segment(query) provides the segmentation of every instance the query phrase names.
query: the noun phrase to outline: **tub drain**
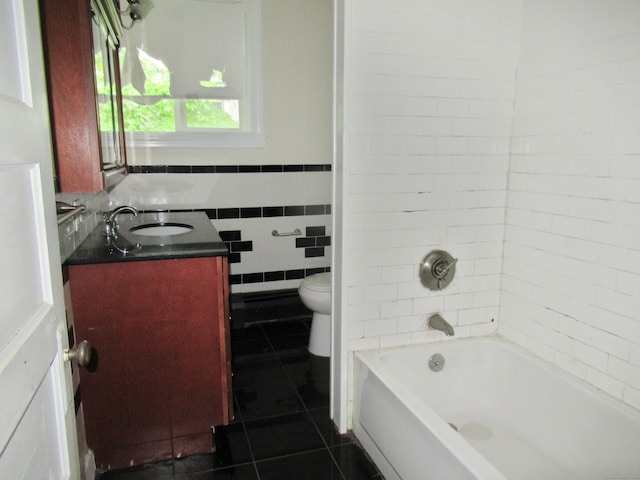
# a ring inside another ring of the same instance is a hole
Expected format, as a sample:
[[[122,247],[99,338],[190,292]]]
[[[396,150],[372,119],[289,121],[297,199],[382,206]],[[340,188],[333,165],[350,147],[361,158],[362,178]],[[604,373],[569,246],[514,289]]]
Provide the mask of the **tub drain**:
[[[441,371],[444,368],[445,362],[444,356],[438,353],[435,353],[429,357],[428,362],[429,367],[432,371],[437,372]]]
[[[452,427],[456,432],[458,431],[458,427],[453,423],[452,422],[448,422],[448,425]]]

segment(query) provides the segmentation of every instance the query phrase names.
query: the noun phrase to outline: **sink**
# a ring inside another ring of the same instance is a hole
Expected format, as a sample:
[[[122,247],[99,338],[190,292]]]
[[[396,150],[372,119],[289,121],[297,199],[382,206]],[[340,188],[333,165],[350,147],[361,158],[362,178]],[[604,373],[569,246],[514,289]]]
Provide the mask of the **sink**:
[[[153,223],[138,225],[131,228],[128,230],[133,234],[143,236],[170,236],[183,234],[192,231],[194,227],[191,225],[183,223],[167,222],[160,223]]]

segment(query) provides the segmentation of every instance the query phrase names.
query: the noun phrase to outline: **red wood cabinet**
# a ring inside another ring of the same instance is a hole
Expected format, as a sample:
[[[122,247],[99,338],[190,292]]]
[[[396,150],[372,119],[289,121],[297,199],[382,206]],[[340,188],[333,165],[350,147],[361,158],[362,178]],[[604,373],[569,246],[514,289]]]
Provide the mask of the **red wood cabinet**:
[[[63,192],[96,192],[110,186],[123,175],[123,167],[112,171],[109,181],[103,170],[103,146],[100,138],[93,45],[91,0],[40,0],[40,10],[53,142],[53,151],[56,164],[57,187]],[[120,69],[117,48],[112,52],[116,92],[118,132],[118,144],[112,149],[117,149],[119,156],[126,166],[122,105],[120,90]]]
[[[97,357],[97,365],[81,370],[80,389],[84,411],[88,446],[94,450],[98,466],[107,469],[139,464],[151,461],[212,451],[212,426],[227,424],[232,417],[231,369],[227,263],[226,257],[206,257],[69,266],[69,278],[77,339],[88,339]]]

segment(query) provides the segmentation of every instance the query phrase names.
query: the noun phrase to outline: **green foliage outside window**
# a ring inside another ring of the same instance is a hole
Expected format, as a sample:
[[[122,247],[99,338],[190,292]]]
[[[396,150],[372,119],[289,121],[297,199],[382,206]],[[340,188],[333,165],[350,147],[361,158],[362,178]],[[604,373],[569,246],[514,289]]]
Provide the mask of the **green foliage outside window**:
[[[109,132],[113,131],[113,118],[114,120],[111,98],[110,86],[105,76],[105,72],[102,52],[100,51],[95,55],[96,77],[96,84],[98,103],[99,129],[103,132]]]
[[[141,61],[146,77],[144,88],[146,100],[144,104],[140,104],[126,97],[138,97],[143,101],[143,96],[134,88],[132,84],[124,85],[122,89],[125,131],[134,132],[146,131],[151,132],[175,132],[175,109],[174,100],[162,97],[170,97],[170,71],[160,62],[155,61],[151,57],[141,56]],[[124,58],[125,53],[123,50],[120,58]],[[149,97],[157,97],[153,99]]]
[[[182,125],[182,130],[189,129],[237,129],[239,125],[237,120],[223,110],[221,100],[200,99],[178,100],[170,97],[171,74],[163,63],[147,55],[141,54],[139,58],[146,77],[144,88],[145,92],[143,96],[130,84],[123,86],[123,104],[125,131],[132,132],[173,132],[180,130],[176,125],[178,116],[176,109],[180,107],[185,109],[186,125]],[[140,102],[135,102],[135,97],[140,97]]]
[[[233,119],[228,113],[223,110],[222,106],[222,102],[214,100],[186,100],[187,118],[187,126],[190,128],[213,128],[238,129],[238,122]]]
[[[140,58],[146,76],[144,96],[129,83],[122,88],[124,121],[125,131],[132,132],[176,132],[176,103],[181,101],[170,97],[171,76],[165,64],[143,54]],[[186,123],[185,127],[189,129],[239,129],[239,123],[228,113],[223,110],[223,101],[207,99],[190,99],[183,101],[185,111]],[[109,85],[105,78],[103,61],[101,51],[95,56],[96,76],[96,83],[100,101],[99,110],[99,118],[101,131],[113,131],[113,117],[111,101],[105,101],[110,98]],[[219,86],[212,82],[202,82],[213,87]],[[133,101],[137,96],[141,100]]]

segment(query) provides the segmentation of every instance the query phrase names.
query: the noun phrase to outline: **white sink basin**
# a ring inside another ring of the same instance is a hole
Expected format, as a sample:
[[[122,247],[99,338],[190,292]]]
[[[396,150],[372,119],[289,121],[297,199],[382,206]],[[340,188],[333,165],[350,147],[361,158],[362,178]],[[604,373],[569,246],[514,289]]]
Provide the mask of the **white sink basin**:
[[[193,230],[193,226],[187,224],[179,223],[166,222],[164,223],[158,223],[138,225],[133,227],[128,230],[133,234],[143,236],[172,236],[187,233]]]

